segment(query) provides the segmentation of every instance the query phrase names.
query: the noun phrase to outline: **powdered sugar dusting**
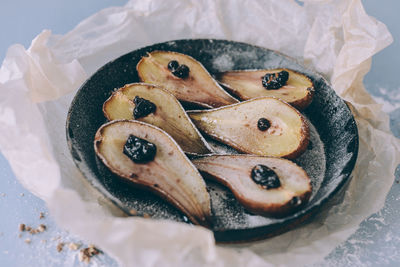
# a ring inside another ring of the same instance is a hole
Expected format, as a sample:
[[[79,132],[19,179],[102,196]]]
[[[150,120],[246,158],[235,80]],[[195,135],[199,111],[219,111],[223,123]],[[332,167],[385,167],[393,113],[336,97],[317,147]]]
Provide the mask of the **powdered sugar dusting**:
[[[322,262],[313,266],[397,266],[397,263],[400,262],[400,254],[398,248],[400,244],[400,237],[399,233],[400,225],[398,218],[400,215],[398,207],[400,204],[400,200],[396,198],[400,189],[399,186],[394,185],[389,193],[385,207],[380,211],[362,222],[359,229],[346,241],[339,246]],[[396,178],[399,179],[400,172],[397,172]]]
[[[324,146],[315,127],[311,123],[307,118],[307,120],[310,130],[310,142],[306,151],[300,157],[295,160],[296,163],[304,169],[309,176],[311,180],[311,184],[313,189],[311,197],[311,200],[315,194],[319,189],[324,178],[326,166],[326,160]]]
[[[213,62],[213,67],[218,70],[221,71],[228,69],[232,69],[234,67],[234,63],[231,58],[230,55],[226,54],[222,54],[216,58]]]
[[[208,67],[211,72],[220,72],[238,69],[255,69],[274,68],[283,67],[285,63],[288,64],[282,56],[274,53],[262,53],[258,50],[253,47],[245,46],[238,48],[238,44],[231,43],[218,48],[215,52],[216,55],[211,62],[211,66]]]

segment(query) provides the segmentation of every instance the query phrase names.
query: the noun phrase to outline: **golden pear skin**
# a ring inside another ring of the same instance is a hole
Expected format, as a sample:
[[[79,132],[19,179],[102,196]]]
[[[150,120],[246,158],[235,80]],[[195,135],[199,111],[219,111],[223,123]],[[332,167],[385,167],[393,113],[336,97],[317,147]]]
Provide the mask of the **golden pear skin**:
[[[103,112],[108,120],[112,120],[125,119],[129,120],[134,119],[148,123],[158,127],[167,132],[181,147],[185,152],[197,154],[204,154],[212,152],[211,148],[194,125],[179,102],[172,94],[160,87],[148,84],[138,83],[134,83],[126,85],[114,92],[106,101],[103,106]],[[137,118],[134,117],[134,112],[138,105],[133,101],[138,97],[147,100],[155,105],[154,111]]]
[[[141,59],[137,65],[138,74],[142,82],[158,85],[163,87],[174,95],[177,99],[186,103],[193,104],[201,107],[210,108],[223,106],[239,102],[230,95],[215,81],[202,64],[190,56],[175,52],[165,51],[153,51]],[[185,65],[189,69],[183,78],[173,75],[174,71],[168,67],[170,61],[176,61],[180,66]]]
[[[224,72],[217,75],[217,79],[223,87],[233,95],[242,100],[248,100],[254,98],[265,96],[276,97],[284,101],[301,110],[305,109],[311,102],[314,94],[314,86],[312,81],[305,75],[289,69],[265,69],[263,70],[237,70]],[[273,90],[269,90],[264,87],[262,81],[263,76],[268,73],[277,73],[283,71],[287,71],[289,74],[289,78],[284,86],[278,89]]]
[[[190,117],[199,130],[205,134],[244,153],[267,156],[295,158],[306,150],[309,140],[309,128],[307,122],[300,112],[288,104],[276,98],[270,97],[262,97],[235,104],[210,110],[192,111],[188,112]]]
[[[185,155],[178,145],[167,133],[156,127],[142,122],[130,120],[116,120],[102,125],[98,130],[95,137],[94,144],[95,152],[102,162],[114,173],[131,184],[146,189],[155,193],[165,199],[184,213],[193,223],[210,227],[211,215],[210,198],[204,181],[198,171]],[[127,141],[131,136],[141,139],[152,144],[156,147],[156,151],[152,156],[141,162],[136,162],[125,153]]]
[[[213,155],[191,160],[203,175],[224,185],[230,189],[238,201],[248,210],[256,214],[265,215],[281,216],[286,215],[296,210],[303,205],[309,200],[312,190],[310,179],[304,170],[294,163],[288,160],[280,158],[253,156],[255,155]],[[252,177],[252,170],[259,165],[266,167],[273,171],[276,175],[279,184],[274,188],[269,188],[255,182]]]

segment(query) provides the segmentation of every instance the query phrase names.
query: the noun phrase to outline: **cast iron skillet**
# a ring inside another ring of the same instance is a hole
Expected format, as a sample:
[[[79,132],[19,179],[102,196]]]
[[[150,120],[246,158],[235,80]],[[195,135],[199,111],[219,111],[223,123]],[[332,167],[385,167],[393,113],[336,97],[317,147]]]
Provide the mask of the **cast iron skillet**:
[[[94,151],[93,142],[96,131],[106,120],[102,112],[103,102],[109,97],[113,90],[126,84],[139,81],[136,66],[139,60],[148,52],[156,50],[174,51],[190,55],[202,63],[211,74],[227,70],[246,69],[273,68],[281,67],[288,68],[304,73],[314,81],[315,93],[312,103],[303,113],[311,124],[311,144],[303,155],[295,161],[306,170],[312,180],[313,194],[308,204],[295,213],[283,218],[270,218],[258,216],[246,212],[229,191],[217,184],[207,181],[207,186],[211,196],[214,225],[213,231],[217,242],[234,242],[255,240],[279,234],[290,229],[319,211],[322,205],[339,193],[350,180],[357,156],[358,148],[358,136],[356,124],[351,112],[343,100],[338,97],[324,78],[320,75],[300,65],[293,60],[277,52],[244,43],[222,40],[195,39],[173,41],[153,45],[133,51],[103,66],[82,85],[72,102],[67,118],[66,129],[68,144],[75,163],[90,183],[128,214],[133,208],[139,216],[146,213],[157,219],[171,219],[177,221],[187,222],[187,218],[176,209],[153,194],[122,182],[97,159]]]

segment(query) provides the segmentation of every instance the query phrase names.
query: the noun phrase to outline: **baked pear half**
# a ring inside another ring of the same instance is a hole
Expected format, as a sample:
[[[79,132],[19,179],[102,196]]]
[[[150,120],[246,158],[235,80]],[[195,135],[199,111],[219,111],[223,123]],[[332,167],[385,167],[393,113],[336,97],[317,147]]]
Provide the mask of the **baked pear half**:
[[[106,101],[103,106],[103,110],[104,114],[108,120],[133,119],[148,123],[158,127],[167,132],[181,147],[186,153],[204,154],[212,152],[211,148],[194,125],[177,99],[169,92],[159,87],[150,84],[134,83],[126,85],[114,92]]]
[[[281,158],[263,157],[251,155],[214,155],[191,160],[203,175],[224,185],[230,189],[236,198],[247,210],[259,215],[278,216],[282,216],[287,215],[302,206],[309,200],[312,190],[310,179],[304,170],[293,162]]]
[[[309,140],[309,128],[307,122],[300,112],[288,104],[276,98],[270,97],[262,97],[227,106],[214,109],[195,111],[188,112],[189,116],[201,132],[223,143],[232,147],[241,152],[263,156],[271,156],[278,157],[295,158],[306,150]]]
[[[137,65],[138,74],[142,82],[158,85],[163,87],[173,94],[179,100],[183,102],[202,107],[210,108],[223,106],[239,102],[226,92],[211,76],[201,63],[187,55],[175,52],[163,51],[155,51],[148,54],[141,59]]]
[[[119,176],[133,185],[152,191],[159,195],[183,212],[193,223],[209,227],[211,220],[210,198],[206,189],[206,185],[202,177],[194,166],[188,159],[178,145],[167,133],[156,127],[142,122],[130,120],[119,120],[112,121],[101,126],[96,133],[94,143],[95,152],[100,159],[111,171]]]
[[[271,96],[279,98],[301,110],[306,108],[311,103],[314,92],[314,86],[312,81],[305,75],[289,69],[266,69],[262,70],[242,70],[222,72],[217,75],[217,79],[224,87],[228,91],[233,95],[237,97],[241,100],[247,100],[263,96]]]

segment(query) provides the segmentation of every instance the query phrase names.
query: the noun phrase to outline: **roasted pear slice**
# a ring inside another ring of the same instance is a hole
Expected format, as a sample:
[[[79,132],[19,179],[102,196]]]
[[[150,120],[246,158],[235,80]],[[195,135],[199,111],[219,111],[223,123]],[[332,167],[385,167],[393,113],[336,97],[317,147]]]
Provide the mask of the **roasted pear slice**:
[[[242,152],[264,156],[272,156],[279,157],[294,158],[301,154],[307,147],[309,140],[309,127],[303,116],[294,108],[288,104],[276,98],[270,97],[262,97],[227,106],[214,109],[199,111],[193,111],[189,112],[189,116],[200,131],[219,141],[228,145]]]
[[[203,107],[210,108],[223,106],[239,102],[231,96],[214,80],[201,63],[189,56],[180,53],[165,51],[153,51],[141,59],[137,66],[138,74],[142,82],[158,85],[163,87],[173,94],[178,100]]]
[[[194,165],[190,162],[176,142],[166,133],[157,127],[139,121],[117,120],[102,125],[98,130],[95,136],[94,146],[96,154],[107,167],[113,172],[134,185],[145,188],[156,193],[168,201],[182,211],[193,223],[208,226],[210,225],[211,217],[210,198],[204,181]]]
[[[256,214],[280,216],[289,214],[304,204],[309,200],[312,190],[310,179],[304,170],[293,162],[281,158],[263,157],[251,155],[216,155],[199,158],[192,161],[198,169],[205,177],[213,179],[229,188],[233,193],[237,200],[248,210]]]
[[[192,122],[177,99],[171,94],[162,88],[147,84],[136,83],[126,85],[114,92],[108,100],[103,104],[103,112],[108,120],[128,119],[135,119],[157,126],[172,136],[185,152],[199,154],[203,154],[210,153],[212,150]]]
[[[293,70],[285,69],[265,69],[263,70],[247,70],[229,71],[217,74],[217,78],[222,85],[233,95],[242,100],[247,100],[263,96],[271,96],[279,98],[299,109],[304,109],[311,103],[314,91],[314,86],[312,81],[306,76]],[[282,80],[280,81],[279,73],[282,77]]]

